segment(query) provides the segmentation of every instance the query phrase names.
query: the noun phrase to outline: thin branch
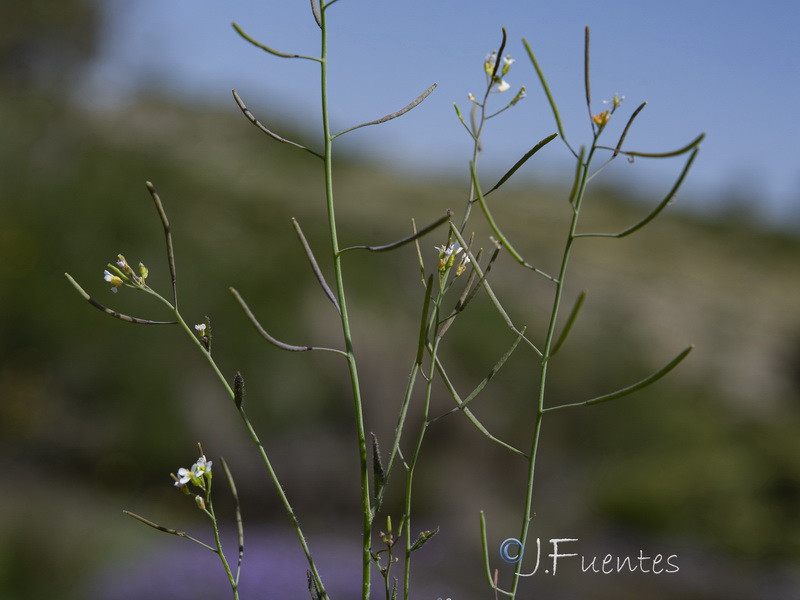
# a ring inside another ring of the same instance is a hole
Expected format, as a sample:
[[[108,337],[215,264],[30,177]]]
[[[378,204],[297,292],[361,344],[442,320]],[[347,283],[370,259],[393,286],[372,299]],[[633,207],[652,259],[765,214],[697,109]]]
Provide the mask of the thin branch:
[[[550,353],[550,357],[554,357],[567,338],[579,313],[587,294],[586,291],[581,291],[569,315],[562,331],[559,337]]]
[[[170,325],[177,324],[177,321],[158,321],[142,319],[126,315],[113,310],[105,306],[93,298],[87,293],[83,289],[68,273],[64,273],[68,280],[84,299],[97,309],[123,321],[137,324],[152,325]]]
[[[685,349],[666,365],[654,373],[634,384],[611,393],[596,397],[586,401],[556,406],[544,409],[543,412],[548,412],[568,408],[593,405],[613,400],[630,394],[650,385],[662,377],[675,368],[678,364],[684,360],[693,349],[695,345],[691,345]]]
[[[368,126],[380,124],[399,117],[408,112],[417,106],[431,94],[438,84],[434,83],[413,101],[401,109],[376,120],[360,124],[340,132],[331,136],[331,140],[339,136],[357,129]]]
[[[426,345],[429,325],[428,318],[430,308],[433,284],[433,274],[431,274],[426,283],[426,287],[419,332],[417,354],[415,359],[415,363],[417,366],[421,366],[424,352]]]
[[[139,521],[148,526],[161,532],[190,540],[215,553],[219,553],[217,549],[202,542],[194,538],[183,532],[161,526],[139,515],[123,509],[123,513]]]
[[[237,529],[238,549],[238,558],[237,571],[235,579],[236,586],[238,584],[243,559],[244,547],[244,534],[243,525],[240,502],[236,486],[232,475],[226,461],[221,457],[219,457],[234,499]]]
[[[354,250],[365,250],[375,252],[379,252],[392,250],[416,240],[445,223],[452,218],[454,213],[448,209],[445,215],[429,225],[420,230],[416,231],[411,235],[394,242],[385,245],[373,246],[362,245],[349,247],[339,250],[338,255],[344,254],[346,252]]]
[[[151,182],[147,181],[146,186],[153,200],[163,226],[166,241],[167,253],[170,274],[173,293],[173,308],[177,310],[177,281],[173,242],[172,239],[170,226],[162,203],[159,196]]]
[[[529,458],[526,454],[514,447],[491,434],[470,410],[467,406],[463,406],[464,402],[461,398],[448,376],[438,356],[434,358],[436,369],[449,392],[451,396],[468,419],[480,432],[490,440],[518,455],[524,458]]]
[[[237,90],[232,90],[233,97],[243,114],[257,127],[263,132],[273,139],[281,143],[287,144],[308,152],[317,157],[322,159],[324,156],[300,144],[282,137],[270,130],[261,123],[258,120],[250,111],[244,103],[236,91]]]
[[[565,136],[560,116],[555,102],[543,73],[528,42],[523,38],[523,44],[536,71],[553,113],[559,133],[570,151],[577,159],[577,153],[572,149]]]
[[[539,142],[520,159],[516,162],[512,168],[508,170],[494,186],[483,195],[487,196],[498,188],[504,183],[536,153],[542,148],[558,136],[558,134],[554,133]],[[477,201],[477,198],[470,201],[473,202]]]
[[[261,325],[237,290],[231,287],[229,290],[240,305],[248,318],[262,337],[275,346],[281,349],[292,352],[302,352],[315,350],[332,352],[347,357],[347,353],[337,349],[321,347],[305,346],[298,346],[284,343],[271,336]]]
[[[341,314],[341,310],[338,302],[334,294],[327,283],[321,270],[303,233],[297,220],[293,216],[291,221],[299,238],[303,246],[310,263],[313,271],[324,292],[334,305],[339,313]]]
[[[514,593],[503,590],[497,586],[497,582],[493,580],[490,567],[485,515],[484,511],[480,511],[481,544],[484,564],[484,570],[489,586],[496,592],[513,599],[515,595]]]
[[[680,187],[688,172],[699,150],[695,148],[684,167],[679,177],[668,194],[651,213],[641,220],[633,225],[619,232],[613,233],[578,233],[573,237],[604,237],[621,238],[631,234],[645,226],[662,212],[672,200]]]
[[[516,334],[522,333],[513,323],[486,279],[486,273],[481,270],[476,258],[471,252],[462,236],[455,225],[451,223],[450,227],[453,234],[457,239],[462,247],[467,249],[466,251],[470,258],[471,263],[480,277],[480,281],[490,300],[508,327]],[[526,337],[523,338],[539,357],[543,356],[542,352],[537,348],[535,344]]]
[[[682,155],[696,148],[701,143],[705,136],[705,133],[702,133],[690,143],[683,147],[673,151],[658,153],[652,153],[633,151],[624,151],[604,146],[597,146],[597,148],[609,150],[614,150],[621,154],[633,157],[656,158],[667,158]]]
[[[323,62],[320,58],[289,53],[286,53],[279,51],[259,42],[244,32],[238,24],[234,22],[232,26],[241,37],[258,48],[268,53],[278,57],[285,58],[304,59],[319,62]]]
[[[516,251],[500,230],[489,210],[483,194],[481,192],[475,169],[474,163],[471,163],[471,172],[473,183],[477,198],[486,219],[498,239],[508,251],[515,260],[523,266],[532,270],[542,276],[553,282],[558,282],[554,277],[530,264]]]
[[[428,425],[442,418],[460,410],[465,410],[468,406],[494,377],[500,369],[510,357],[524,336],[524,329],[516,338],[509,348],[491,369],[487,375],[475,388],[468,397],[459,402],[457,401],[457,406],[429,420]]]
[[[614,153],[612,157],[616,157],[620,153],[623,143],[632,124],[635,119],[647,104],[647,102],[642,102],[636,109],[632,114],[627,123],[624,129],[614,150]]]

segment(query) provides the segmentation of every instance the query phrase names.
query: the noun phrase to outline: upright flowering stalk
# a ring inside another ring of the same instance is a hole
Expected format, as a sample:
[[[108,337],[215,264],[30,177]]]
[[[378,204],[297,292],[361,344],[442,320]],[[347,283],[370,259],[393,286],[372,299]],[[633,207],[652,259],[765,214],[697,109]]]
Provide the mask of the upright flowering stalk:
[[[458,105],[454,105],[457,116],[473,141],[471,164],[473,169],[477,164],[479,155],[482,151],[482,144],[481,137],[487,121],[514,106],[526,96],[526,86],[521,86],[517,92],[504,106],[493,112],[489,112],[488,105],[490,95],[503,93],[509,90],[511,86],[505,79],[515,61],[509,54],[502,59],[502,67],[498,61],[505,48],[507,39],[505,27],[502,32],[502,41],[499,50],[494,50],[486,56],[482,67],[487,81],[482,93],[477,96],[470,91],[467,97],[471,105],[469,125],[465,119]],[[462,234],[470,215],[475,196],[474,185],[470,179],[468,201],[461,221],[460,230]]]

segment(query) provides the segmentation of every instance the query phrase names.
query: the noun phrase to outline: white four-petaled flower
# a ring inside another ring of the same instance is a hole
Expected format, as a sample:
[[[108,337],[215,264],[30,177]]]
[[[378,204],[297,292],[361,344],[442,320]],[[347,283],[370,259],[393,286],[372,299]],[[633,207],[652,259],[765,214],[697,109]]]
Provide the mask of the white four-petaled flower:
[[[124,283],[123,279],[118,276],[113,274],[107,270],[104,270],[104,280],[109,283],[111,283],[114,287],[111,288],[112,292],[116,292],[118,286],[122,286]]]
[[[187,469],[182,467],[178,471],[175,483],[175,487],[181,487],[187,485],[192,478],[192,472]]]
[[[210,478],[212,465],[213,461],[207,461],[205,456],[201,454],[196,463],[194,463],[190,469],[182,468],[178,469],[177,476],[173,476],[175,481],[174,485],[178,488],[183,488],[190,482],[199,487],[205,489],[205,485],[203,481],[203,477]]]

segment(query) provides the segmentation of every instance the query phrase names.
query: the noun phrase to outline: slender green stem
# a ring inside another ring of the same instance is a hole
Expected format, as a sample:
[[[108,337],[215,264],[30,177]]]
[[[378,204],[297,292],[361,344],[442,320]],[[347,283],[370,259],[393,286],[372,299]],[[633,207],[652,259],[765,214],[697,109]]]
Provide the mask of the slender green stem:
[[[581,207],[585,192],[589,168],[595,148],[594,143],[582,168],[574,200],[574,209],[565,245],[555,290],[545,343],[542,349],[542,355],[540,363],[540,376],[537,397],[537,407],[530,450],[528,454],[528,465],[526,490],[519,542],[525,547],[533,514],[532,509],[536,460],[545,408],[545,394],[549,361],[553,352],[557,319],[561,303],[569,260],[575,237]],[[511,590],[512,599],[516,596],[523,565],[521,559],[513,576]]]
[[[324,166],[326,199],[331,250],[334,265],[336,293],[340,309],[341,323],[353,396],[354,414],[359,454],[362,514],[362,600],[369,600],[371,565],[371,538],[372,516],[368,469],[369,465],[359,378],[352,340],[345,293],[341,257],[338,241],[334,202],[332,166],[332,139],[328,103],[328,83],[327,30],[325,5],[321,11],[320,25],[321,31],[321,59],[320,63],[322,116],[324,143]]]
[[[258,449],[263,463],[267,470],[270,479],[291,522],[307,560],[311,572],[323,599],[327,598],[325,589],[297,517],[274,469],[265,449],[242,406],[237,406],[238,411],[249,436]],[[234,390],[222,373],[212,356],[203,345],[196,334],[188,325],[180,313],[170,302],[150,288],[142,289],[152,295],[168,306],[175,316],[177,322],[199,349],[204,357],[232,400],[236,403]]]
[[[412,546],[413,542],[411,530],[412,498],[413,478],[416,465],[420,455],[423,441],[429,425],[429,416],[433,382],[433,374],[436,366],[438,346],[442,338],[437,335],[433,346],[430,350],[430,363],[428,371],[430,375],[426,380],[425,394],[420,428],[414,448],[407,466],[406,486],[404,502],[404,516],[403,521],[405,546],[403,596],[404,600],[409,600]],[[434,309],[431,316],[431,322],[436,324],[439,320],[440,304],[444,294],[443,283],[440,279],[439,293],[434,302]]]
[[[239,600],[238,583],[237,578],[234,577],[228,561],[224,553],[221,541],[217,519],[215,515],[211,498],[211,480],[208,480],[208,488],[206,494],[206,503],[207,507],[205,511],[211,520],[213,528],[213,532],[217,553],[223,566],[230,583],[234,600]]]

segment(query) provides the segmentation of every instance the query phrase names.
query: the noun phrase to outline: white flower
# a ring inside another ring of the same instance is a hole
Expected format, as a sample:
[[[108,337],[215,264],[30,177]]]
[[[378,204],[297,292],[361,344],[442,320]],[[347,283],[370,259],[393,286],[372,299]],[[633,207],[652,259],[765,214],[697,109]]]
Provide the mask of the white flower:
[[[613,110],[619,107],[624,100],[626,96],[622,95],[615,94],[612,99],[613,100],[608,101],[608,100],[603,101],[604,104],[611,104]]]
[[[487,74],[490,75],[494,72],[497,56],[496,50],[493,50],[489,55],[488,54],[484,63],[484,69]]]
[[[499,81],[497,91],[502,92],[507,91],[510,87],[510,86],[505,80],[501,79]]]
[[[461,246],[456,241],[446,246],[444,245],[435,248],[439,251],[439,261],[438,266],[440,271],[444,271],[453,265],[458,254],[462,252]]]
[[[104,270],[104,280],[109,283],[111,283],[114,287],[111,288],[111,291],[117,293],[117,287],[122,286],[124,283],[123,279],[118,276],[111,273],[107,270]]]
[[[206,457],[203,455],[198,458],[197,462],[193,465],[191,470],[192,474],[192,477],[198,479],[205,475],[209,477],[211,476],[211,469],[213,461],[206,461]]]
[[[515,59],[513,59],[509,56],[504,57],[504,65],[503,63],[502,73],[503,75],[507,74],[510,69],[511,65],[515,62]]]
[[[186,486],[190,483],[202,489],[206,489],[205,484],[204,477],[210,479],[212,474],[211,473],[212,461],[207,461],[205,456],[201,455],[190,469],[182,468],[178,469],[177,475],[172,474],[176,487],[188,494],[188,490]]]
[[[130,273],[132,271],[125,258],[123,255],[119,254],[116,263],[126,274]]]
[[[184,468],[180,468],[176,477],[175,478],[175,487],[183,487],[191,481],[192,477],[192,472]]]
[[[198,334],[202,337],[206,335],[206,324],[202,323],[200,324],[196,324],[194,327]]]
[[[470,262],[469,256],[465,253],[462,257],[456,269],[456,277],[461,275],[467,270],[467,266]]]

